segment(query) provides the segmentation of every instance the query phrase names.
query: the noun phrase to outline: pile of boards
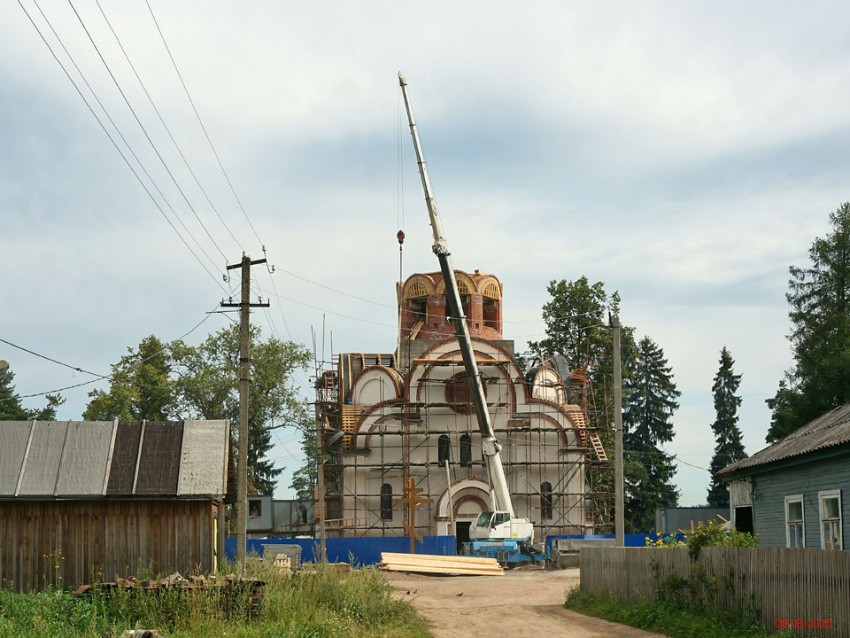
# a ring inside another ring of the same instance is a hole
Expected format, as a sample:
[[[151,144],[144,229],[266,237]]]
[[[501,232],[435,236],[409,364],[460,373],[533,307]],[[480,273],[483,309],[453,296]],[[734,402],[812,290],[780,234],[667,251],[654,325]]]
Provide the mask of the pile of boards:
[[[388,571],[398,571],[431,574],[462,575],[483,575],[504,576],[504,570],[495,559],[478,557],[408,554],[381,552],[382,561],[377,566]]]

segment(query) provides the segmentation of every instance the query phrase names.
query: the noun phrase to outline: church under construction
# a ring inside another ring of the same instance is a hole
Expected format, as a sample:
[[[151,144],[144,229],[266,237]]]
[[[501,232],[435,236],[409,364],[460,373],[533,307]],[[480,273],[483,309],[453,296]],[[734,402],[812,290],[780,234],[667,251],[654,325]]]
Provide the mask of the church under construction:
[[[469,387],[445,301],[445,286],[441,273],[418,273],[398,285],[400,333],[394,354],[345,353],[337,356],[334,369],[325,371],[317,380],[318,409],[325,457],[325,512],[328,535],[359,536],[456,535],[459,542],[468,540],[469,524],[481,512],[492,508],[479,431],[471,403]],[[473,273],[455,272],[496,436],[503,446],[502,458],[516,514],[533,522],[539,539],[551,534],[582,534],[598,532],[603,524],[587,481],[589,466],[607,461],[596,431],[588,428],[585,379],[583,373],[563,370],[551,359],[524,372],[515,359],[513,342],[502,339],[502,285],[495,276],[477,270]],[[421,504],[412,510],[402,497],[414,488]]]

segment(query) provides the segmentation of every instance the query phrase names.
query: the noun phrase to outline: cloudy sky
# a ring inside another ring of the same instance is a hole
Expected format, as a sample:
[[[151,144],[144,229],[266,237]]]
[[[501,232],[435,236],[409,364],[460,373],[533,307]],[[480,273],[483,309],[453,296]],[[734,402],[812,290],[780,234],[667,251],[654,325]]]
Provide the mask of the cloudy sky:
[[[221,273],[244,252],[258,259],[265,244],[275,275],[258,270],[258,287],[274,304],[254,317],[267,333],[311,345],[313,330],[326,351],[392,351],[395,341],[394,286],[399,270],[396,230],[405,229],[404,275],[437,268],[395,74],[406,74],[443,223],[456,268],[492,271],[504,282],[505,335],[520,346],[544,336],[540,313],[549,280],[586,277],[622,294],[622,320],[663,347],[682,395],[670,451],[682,461],[677,476],[683,506],[705,502],[714,416],[710,390],[721,347],[728,346],[743,377],[741,424],[748,453],[762,448],[770,417],[764,402],[792,362],[786,336],[788,265],[804,265],[812,239],[827,232],[827,215],[848,198],[846,179],[850,162],[850,47],[847,3],[721,2],[564,3],[474,2],[148,2],[245,211],[236,201],[203,134],[144,0],[102,3],[102,10],[206,194],[199,189],[147,98],[95,1],[24,0],[0,4],[0,255],[4,272],[0,338],[81,369],[105,374],[116,360],[148,334],[169,340],[184,336],[193,343],[229,323],[223,314],[207,315],[231,290]],[[0,358],[10,360],[19,394],[30,395],[85,382],[89,377],[0,343]],[[38,34],[23,6],[150,192],[144,190]],[[300,465],[295,432],[277,432],[276,458],[291,470]],[[80,419],[89,386],[66,390],[60,418]],[[87,29],[135,113],[131,112],[86,33]],[[287,475],[277,494],[287,496]]]

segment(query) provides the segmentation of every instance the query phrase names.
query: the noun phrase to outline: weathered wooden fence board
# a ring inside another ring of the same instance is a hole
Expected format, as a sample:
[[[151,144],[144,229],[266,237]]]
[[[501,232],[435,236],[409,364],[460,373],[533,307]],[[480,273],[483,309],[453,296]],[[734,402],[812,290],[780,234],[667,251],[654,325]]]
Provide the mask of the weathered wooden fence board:
[[[703,548],[696,563],[690,560],[686,549],[628,548],[583,548],[580,555],[581,589],[587,592],[608,592],[625,601],[634,602],[652,600],[659,580],[672,573],[687,579],[696,567],[703,569],[708,578],[717,577],[716,604],[719,609],[733,609],[753,605],[761,622],[770,629],[784,619],[793,625],[801,623],[804,627],[791,630],[795,635],[837,638],[850,638],[850,552],[805,548]]]

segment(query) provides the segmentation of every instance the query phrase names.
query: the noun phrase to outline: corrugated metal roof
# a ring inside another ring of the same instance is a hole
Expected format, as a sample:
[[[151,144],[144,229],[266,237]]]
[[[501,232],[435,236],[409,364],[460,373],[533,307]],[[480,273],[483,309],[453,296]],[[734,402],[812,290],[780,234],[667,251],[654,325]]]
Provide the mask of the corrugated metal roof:
[[[0,422],[0,498],[94,498],[98,497],[167,496],[186,498],[209,497],[220,498],[225,494],[229,433],[229,421],[137,422],[82,422],[10,421]]]
[[[749,457],[727,466],[717,473],[717,476],[724,477],[767,464],[803,455],[844,444],[850,443],[850,402],[835,409],[812,421],[786,437]]]

